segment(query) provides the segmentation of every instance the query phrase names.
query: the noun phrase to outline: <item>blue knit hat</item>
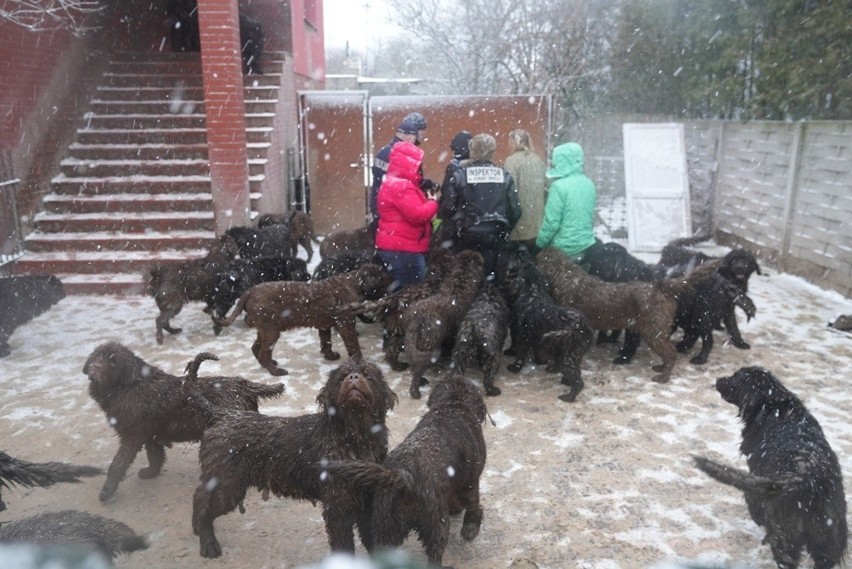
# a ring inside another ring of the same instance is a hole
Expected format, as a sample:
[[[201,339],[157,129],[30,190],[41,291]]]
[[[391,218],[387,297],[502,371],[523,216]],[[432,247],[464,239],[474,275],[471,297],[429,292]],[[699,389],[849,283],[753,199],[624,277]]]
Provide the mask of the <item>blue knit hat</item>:
[[[412,112],[405,117],[397,128],[398,132],[406,134],[418,134],[418,132],[427,128],[427,122],[423,115],[417,112]]]

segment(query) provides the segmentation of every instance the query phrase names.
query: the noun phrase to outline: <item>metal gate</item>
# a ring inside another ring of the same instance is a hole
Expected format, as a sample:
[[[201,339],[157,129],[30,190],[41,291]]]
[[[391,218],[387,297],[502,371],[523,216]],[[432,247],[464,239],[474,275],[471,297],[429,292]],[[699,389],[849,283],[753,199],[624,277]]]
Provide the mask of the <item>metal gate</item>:
[[[422,147],[424,151],[424,176],[441,183],[446,165],[452,156],[449,146],[451,138],[462,129],[474,134],[489,133],[496,137],[498,146],[494,161],[499,164],[508,156],[508,133],[521,127],[529,132],[535,150],[544,158],[550,154],[549,138],[551,115],[551,104],[549,96],[528,95],[520,96],[382,96],[370,97],[366,91],[307,91],[299,93],[300,109],[300,128],[303,156],[302,165],[308,205],[317,233],[323,234],[365,226],[367,218],[367,192],[371,179],[370,168],[375,152],[393,138],[397,126],[406,114],[417,110],[427,118],[428,126]]]

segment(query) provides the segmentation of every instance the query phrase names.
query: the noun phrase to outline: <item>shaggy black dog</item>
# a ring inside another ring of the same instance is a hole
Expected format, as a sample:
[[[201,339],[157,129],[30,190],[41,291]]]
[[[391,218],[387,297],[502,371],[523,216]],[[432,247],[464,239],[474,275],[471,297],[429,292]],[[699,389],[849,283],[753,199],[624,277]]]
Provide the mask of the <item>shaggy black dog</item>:
[[[546,370],[561,373],[561,383],[569,387],[569,392],[558,397],[564,401],[573,402],[585,385],[581,377],[581,361],[591,345],[593,338],[592,327],[587,318],[577,310],[556,304],[548,291],[547,283],[527,252],[522,249],[507,249],[502,252],[498,266],[498,281],[502,292],[511,309],[510,328],[515,361],[506,368],[513,373],[519,373],[525,364],[528,354],[533,353],[537,363],[551,362]]]
[[[460,535],[469,542],[478,535],[483,517],[483,509],[480,503],[479,480],[486,461],[486,447],[482,430],[486,409],[482,396],[474,385],[457,374],[452,374],[445,380],[436,382],[428,399],[428,410],[405,440],[390,452],[382,464],[365,461],[348,461],[332,462],[325,466],[331,473],[331,479],[343,478],[372,497],[373,508],[372,519],[373,543],[378,548],[400,546],[411,530],[416,531],[431,564],[439,567],[449,538],[450,516],[465,512]]]
[[[483,372],[483,383],[486,395],[496,396],[501,394],[501,390],[494,385],[494,379],[500,368],[503,346],[508,333],[509,315],[509,308],[498,287],[489,281],[483,285],[472,302],[468,311],[459,327],[453,352],[453,362],[463,375],[469,366],[478,366]]]
[[[181,333],[181,328],[171,327],[170,320],[178,314],[186,302],[193,301],[203,301],[208,293],[216,274],[226,266],[238,253],[237,243],[230,236],[222,235],[212,243],[208,252],[204,257],[178,264],[158,265],[145,271],[146,289],[147,294],[153,297],[160,312],[156,319],[156,342],[161,345],[164,340],[164,330],[172,334]]]
[[[691,246],[712,239],[712,235],[708,234],[676,239],[670,242],[662,249],[660,259],[658,264],[665,267],[675,267],[680,265],[693,264],[693,265],[702,264],[714,258],[703,253],[689,248]]]
[[[79,466],[59,462],[33,463],[14,458],[4,452],[0,451],[0,489],[17,485],[31,487],[37,486],[48,487],[61,482],[78,483],[80,477],[88,477],[102,474],[104,470],[90,466]],[[0,511],[6,511],[6,506],[0,495]]]
[[[276,256],[283,257],[291,257],[293,253],[293,244],[290,229],[286,224],[273,224],[261,228],[243,227],[232,227],[226,231],[226,235],[232,237],[237,244],[241,258],[250,258]]]
[[[249,487],[256,487],[268,495],[321,502],[329,543],[332,550],[354,552],[354,525],[358,527],[361,539],[368,547],[371,543],[368,502],[354,493],[342,482],[320,476],[316,466],[327,460],[355,459],[379,462],[387,455],[388,438],[384,419],[397,400],[377,365],[353,358],[330,373],[326,383],[317,396],[319,413],[292,417],[275,417],[247,412],[226,414],[204,433],[199,454],[201,482],[194,494],[192,522],[193,531],[200,537],[200,552],[203,557],[219,557],[222,551],[213,529],[214,520],[241,505]]]
[[[292,254],[293,258],[297,256],[297,246],[300,245],[304,248],[307,254],[307,263],[311,262],[313,254],[312,242],[318,242],[314,230],[313,222],[311,217],[308,213],[301,211],[295,210],[290,213],[278,214],[264,214],[258,217],[257,224],[257,228],[263,228],[270,225],[278,224],[287,226],[290,231],[290,238],[293,245]]]
[[[798,567],[803,548],[810,555],[816,568],[827,569],[841,563],[847,548],[846,501],[838,458],[830,447],[817,420],[810,414],[802,402],[765,368],[743,367],[732,376],[719,378],[715,385],[724,400],[737,406],[743,426],[740,450],[749,465],[749,472],[723,465],[702,457],[695,457],[697,466],[715,479],[743,491],[753,521],[766,529],[765,543],[770,545],[774,559],[780,569],[793,569]]]
[[[138,535],[126,524],[101,516],[75,510],[65,510],[38,514],[24,519],[5,523],[0,526],[0,544],[36,544],[48,546],[64,546],[96,551],[101,554],[106,561],[110,562],[120,553],[128,553],[149,548],[144,537]],[[66,567],[65,563],[59,563],[56,567]],[[41,567],[54,566],[47,563]]]
[[[11,353],[8,341],[14,331],[17,327],[26,323],[47,310],[65,297],[63,285],[57,277],[52,275],[41,276],[17,276],[0,278],[0,335],[0,358],[7,356]]]
[[[365,226],[357,229],[340,231],[329,235],[320,243],[319,251],[322,258],[327,258],[337,255],[346,251],[357,250],[367,250],[372,251],[375,249],[375,245],[372,232],[369,226]]]
[[[228,263],[214,278],[205,298],[207,306],[206,310],[214,320],[213,325],[214,332],[217,336],[221,331],[221,327],[215,323],[215,319],[224,317],[243,292],[255,285],[263,282],[280,281],[307,281],[311,278],[305,261],[301,259],[282,257],[259,257],[246,259],[236,259]]]
[[[589,248],[584,254],[579,264],[591,275],[595,276],[607,282],[628,282],[636,280],[650,282],[658,278],[654,267],[633,256],[620,244],[613,242],[607,243],[597,243]]]
[[[686,352],[693,346],[698,338],[702,338],[702,347],[700,352],[689,361],[696,365],[704,365],[713,346],[713,337],[714,323],[722,320],[735,346],[741,349],[750,349],[750,345],[742,339],[738,327],[734,307],[739,306],[745,313],[749,321],[755,315],[756,309],[750,298],[742,291],[741,287],[717,273],[701,281],[692,289],[679,296],[675,326],[683,328],[684,336],[676,346],[678,352]]]
[[[412,303],[402,315],[402,326],[405,338],[405,352],[412,374],[409,392],[413,399],[420,399],[420,385],[425,383],[424,373],[430,366],[436,353],[446,345],[453,346],[456,333],[483,279],[484,260],[481,254],[472,250],[466,250],[457,254],[453,268],[442,280],[434,294]]]
[[[315,269],[312,278],[314,281],[323,280],[331,276],[338,274],[352,271],[367,263],[376,262],[376,257],[374,251],[362,250],[352,250],[343,252],[333,256],[322,259]]]
[[[104,412],[120,440],[120,446],[108,470],[107,479],[100,494],[100,500],[105,501],[112,497],[130,465],[144,446],[149,465],[139,471],[140,478],[147,479],[157,476],[165,462],[165,448],[173,443],[198,441],[212,419],[210,408],[232,409],[258,411],[258,399],[279,396],[285,388],[282,384],[271,386],[255,383],[236,377],[212,377],[201,379],[197,377],[198,368],[203,361],[217,358],[207,353],[200,353],[187,367],[187,376],[183,378],[171,375],[145,362],[126,347],[115,342],[109,342],[96,348],[88,358],[83,368],[89,379],[89,394]]]

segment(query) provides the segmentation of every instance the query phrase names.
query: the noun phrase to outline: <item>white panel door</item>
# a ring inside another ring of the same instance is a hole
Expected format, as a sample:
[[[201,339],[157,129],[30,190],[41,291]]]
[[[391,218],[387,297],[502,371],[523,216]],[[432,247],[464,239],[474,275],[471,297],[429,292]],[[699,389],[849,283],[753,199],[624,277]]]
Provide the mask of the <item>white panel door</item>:
[[[632,251],[659,252],[670,240],[691,235],[690,207],[684,131],[681,123],[646,124],[642,123],[625,123],[623,127],[625,176],[628,225],[628,248]]]

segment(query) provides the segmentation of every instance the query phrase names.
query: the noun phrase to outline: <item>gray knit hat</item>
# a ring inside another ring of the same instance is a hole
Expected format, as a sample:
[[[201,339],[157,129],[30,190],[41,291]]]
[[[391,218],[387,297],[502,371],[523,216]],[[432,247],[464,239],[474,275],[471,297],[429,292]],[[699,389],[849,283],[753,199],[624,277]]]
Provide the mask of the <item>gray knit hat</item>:
[[[497,147],[495,138],[489,134],[483,134],[485,133],[474,136],[469,143],[470,159],[474,161],[490,161],[493,157]]]

